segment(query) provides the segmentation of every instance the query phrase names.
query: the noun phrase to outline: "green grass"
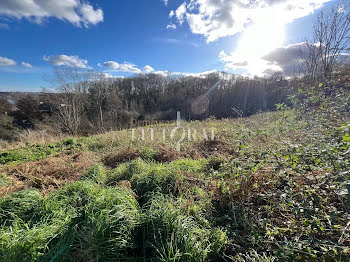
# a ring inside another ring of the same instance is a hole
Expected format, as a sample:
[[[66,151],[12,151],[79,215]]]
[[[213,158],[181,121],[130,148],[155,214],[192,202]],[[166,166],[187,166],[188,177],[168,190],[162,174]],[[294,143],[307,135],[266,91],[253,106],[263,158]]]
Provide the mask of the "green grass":
[[[147,256],[155,257],[158,261],[206,261],[210,258],[214,258],[219,259],[223,248],[227,241],[226,233],[219,229],[213,229],[204,226],[197,222],[193,217],[183,214],[179,208],[181,204],[177,201],[171,198],[158,193],[154,195],[144,207],[145,213],[144,229],[145,233],[144,249]]]
[[[82,150],[82,144],[79,142],[77,142],[73,139],[66,139],[58,143],[52,143],[44,145],[43,144],[31,145],[27,146],[27,147],[10,150],[8,151],[0,152],[0,164],[4,165],[9,164],[14,165],[29,161],[36,161],[61,152],[63,151],[69,153],[73,150]]]
[[[349,216],[350,206],[350,111],[347,105],[350,95],[344,92],[330,97],[317,95],[317,99],[306,96],[294,98],[295,108],[289,108],[281,104],[278,111],[261,113],[245,119],[211,120],[182,123],[187,128],[215,128],[218,145],[230,148],[230,154],[220,148],[203,148],[203,138],[196,141],[183,141],[181,158],[163,162],[155,159],[159,153],[173,153],[177,143],[160,139],[132,142],[130,129],[84,138],[67,139],[58,143],[47,145],[33,145],[1,153],[0,163],[15,166],[26,161],[37,161],[50,155],[78,150],[90,150],[101,159],[114,154],[129,156],[138,148],[138,153],[132,160],[115,163],[114,168],[97,162],[75,182],[68,183],[46,195],[34,188],[0,197],[0,261],[267,261],[349,261],[350,253]],[[9,177],[3,174],[0,178],[0,187],[6,187]],[[172,128],[171,124],[160,127]]]

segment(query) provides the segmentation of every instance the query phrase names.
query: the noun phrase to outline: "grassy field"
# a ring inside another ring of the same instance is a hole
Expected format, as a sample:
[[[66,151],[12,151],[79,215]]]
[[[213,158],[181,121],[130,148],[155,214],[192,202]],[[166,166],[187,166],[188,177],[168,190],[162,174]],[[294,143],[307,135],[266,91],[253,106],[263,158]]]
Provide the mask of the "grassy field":
[[[348,93],[338,93],[331,98],[312,88],[307,95],[301,91],[295,99],[297,106],[292,109],[283,104],[277,106],[277,111],[258,114],[248,118],[186,122],[180,123],[186,132],[185,138],[181,129],[170,135],[175,125],[161,125],[145,128],[145,140],[141,140],[142,128],[136,129],[132,140],[132,130],[112,132],[90,137],[67,138],[59,141],[13,145],[0,152],[0,261],[247,261],[350,261],[350,146],[350,102]],[[188,128],[198,130],[197,139],[188,139]],[[204,127],[210,139],[206,140],[202,132]],[[180,151],[176,150],[178,140],[182,140]],[[154,128],[154,140],[150,135],[150,128]],[[216,136],[211,139],[211,129]],[[166,140],[162,139],[165,128]]]

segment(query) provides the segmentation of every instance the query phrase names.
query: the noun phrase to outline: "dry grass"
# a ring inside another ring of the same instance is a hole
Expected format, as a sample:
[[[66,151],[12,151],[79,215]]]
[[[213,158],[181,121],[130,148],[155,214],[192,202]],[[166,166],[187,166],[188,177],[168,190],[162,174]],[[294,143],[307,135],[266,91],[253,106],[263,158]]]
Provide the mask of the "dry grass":
[[[27,146],[29,144],[46,144],[51,143],[58,142],[65,138],[70,137],[66,134],[65,134],[58,132],[54,133],[47,130],[46,129],[42,130],[34,130],[26,129],[28,130],[24,130],[19,133],[18,140],[10,143],[6,141],[0,140],[0,151],[10,150],[19,148]]]
[[[6,186],[0,187],[0,196],[4,195],[31,187],[39,188],[43,194],[54,189],[68,182],[74,181],[80,177],[89,167],[98,161],[97,156],[89,152],[81,152],[73,155],[69,155],[62,153],[56,156],[46,158],[39,161],[29,162],[15,166],[10,166],[0,169],[0,173],[6,174],[10,180],[10,185]]]
[[[235,150],[232,144],[227,143],[227,142],[216,139],[217,140],[205,140],[200,142],[194,146],[195,148],[202,157],[208,157],[213,155],[232,156],[236,155]]]
[[[160,144],[157,148],[154,158],[156,161],[161,162],[171,162],[178,159],[183,158],[185,157],[184,153],[178,151],[172,148],[169,148],[165,146],[161,145]]]
[[[52,134],[54,133],[47,131],[49,130],[32,130],[28,129],[20,133],[19,138],[20,143],[25,144],[36,144],[38,143],[43,144],[47,143],[58,142],[68,136],[61,133]]]
[[[114,168],[118,166],[121,163],[125,162],[130,161],[139,157],[140,155],[140,153],[138,149],[132,148],[124,148],[126,149],[122,149],[118,152],[107,155],[103,160],[104,164],[109,167]]]

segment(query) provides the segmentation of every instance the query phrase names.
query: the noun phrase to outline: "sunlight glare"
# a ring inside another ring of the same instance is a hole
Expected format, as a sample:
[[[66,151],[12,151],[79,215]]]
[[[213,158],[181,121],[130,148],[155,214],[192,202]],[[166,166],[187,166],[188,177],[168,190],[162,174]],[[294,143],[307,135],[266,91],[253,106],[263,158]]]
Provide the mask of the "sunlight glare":
[[[257,24],[247,29],[247,30],[243,35],[239,43],[239,50],[244,54],[249,57],[261,57],[270,51],[282,45],[284,41],[284,30],[283,26],[275,25]]]
[[[264,60],[260,59],[265,55],[271,51],[283,45],[285,38],[285,27],[284,23],[280,23],[277,21],[283,21],[278,19],[278,16],[274,15],[273,12],[268,12],[262,17],[253,25],[246,29],[239,41],[238,46],[235,52],[237,58],[241,61],[247,61],[248,65],[247,70],[252,74],[259,75],[270,66]],[[274,67],[271,64],[270,67]]]

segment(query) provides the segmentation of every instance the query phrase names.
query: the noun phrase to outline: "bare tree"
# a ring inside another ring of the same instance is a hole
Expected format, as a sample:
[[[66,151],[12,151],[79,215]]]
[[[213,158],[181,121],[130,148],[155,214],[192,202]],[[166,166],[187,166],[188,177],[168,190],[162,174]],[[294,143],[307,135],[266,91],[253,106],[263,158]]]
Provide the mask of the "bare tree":
[[[306,75],[313,79],[320,77],[327,79],[331,78],[338,65],[344,62],[341,58],[344,56],[349,54],[350,48],[350,11],[349,6],[344,3],[337,5],[327,11],[320,11],[314,24],[312,39],[303,45],[301,52],[302,65]]]
[[[107,103],[107,99],[111,94],[110,87],[113,83],[113,79],[109,79],[102,73],[95,72],[91,80],[88,91],[89,91],[89,116],[95,123],[97,119],[97,124],[99,131],[105,131],[105,123],[104,112],[106,111]]]
[[[319,50],[316,45],[305,41],[303,45],[301,45],[300,50],[301,63],[300,66],[299,73],[307,75],[306,76],[306,77],[314,81],[319,74],[320,72],[320,54]]]
[[[94,72],[85,70],[80,70],[76,68],[60,67],[54,68],[54,77],[48,80],[54,85],[54,87],[58,93],[57,96],[54,96],[55,100],[51,102],[56,106],[58,118],[63,129],[67,131],[73,135],[77,135],[84,114],[85,106],[87,99],[87,93],[89,86],[91,83],[90,81],[93,77]]]

